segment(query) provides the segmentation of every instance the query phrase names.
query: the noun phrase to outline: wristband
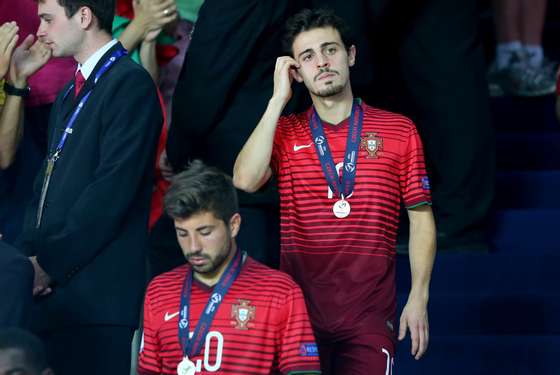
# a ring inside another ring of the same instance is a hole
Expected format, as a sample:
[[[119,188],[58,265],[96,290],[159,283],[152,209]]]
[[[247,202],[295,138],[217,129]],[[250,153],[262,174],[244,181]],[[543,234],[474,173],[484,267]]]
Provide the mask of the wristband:
[[[29,86],[24,87],[26,88],[21,89],[17,88],[5,81],[4,84],[4,90],[7,95],[15,96],[26,97],[29,95],[31,90]]]

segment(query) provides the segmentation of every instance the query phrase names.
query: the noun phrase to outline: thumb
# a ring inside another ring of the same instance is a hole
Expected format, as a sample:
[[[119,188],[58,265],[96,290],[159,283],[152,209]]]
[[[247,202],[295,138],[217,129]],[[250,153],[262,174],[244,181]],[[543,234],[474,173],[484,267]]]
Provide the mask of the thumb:
[[[398,340],[401,341],[405,338],[408,325],[407,322],[407,320],[401,318],[399,326],[399,331]]]

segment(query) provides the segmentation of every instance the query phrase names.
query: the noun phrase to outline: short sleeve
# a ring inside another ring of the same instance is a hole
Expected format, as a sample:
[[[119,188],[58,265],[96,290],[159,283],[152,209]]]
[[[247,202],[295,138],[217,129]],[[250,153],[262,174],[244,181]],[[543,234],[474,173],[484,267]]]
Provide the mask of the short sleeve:
[[[278,363],[280,372],[285,375],[291,374],[308,373],[320,374],[319,352],[312,330],[302,292],[300,288],[294,284],[287,294],[280,320],[283,323],[279,332],[280,336],[278,341],[280,346],[277,351],[279,355]]]
[[[138,373],[141,375],[148,375],[161,374],[162,370],[162,364],[160,356],[160,345],[157,333],[157,327],[154,326],[154,322],[150,294],[150,289],[147,291],[144,306],[143,331],[142,340],[140,348],[138,367]]]
[[[284,140],[285,138],[283,134],[288,123],[286,117],[281,117],[279,119],[274,137],[270,163],[270,167],[275,175],[278,175],[280,169],[281,163],[285,153],[284,148]]]
[[[411,122],[407,133],[408,133],[401,155],[400,176],[400,188],[405,207],[411,209],[419,206],[425,204],[431,205],[430,183],[427,174],[425,164],[424,153],[422,143],[416,128]]]

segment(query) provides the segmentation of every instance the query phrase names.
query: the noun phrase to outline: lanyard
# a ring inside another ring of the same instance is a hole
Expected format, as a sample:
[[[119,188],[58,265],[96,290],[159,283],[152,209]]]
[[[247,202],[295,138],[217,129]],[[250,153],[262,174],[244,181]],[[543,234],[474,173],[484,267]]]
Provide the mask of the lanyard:
[[[94,88],[93,86],[82,98],[74,110],[58,144],[55,151],[51,157],[55,161],[57,160],[66,142],[68,135],[72,133],[72,128],[79,114],[88,100]],[[123,48],[122,48],[115,51],[107,60],[95,75],[94,86],[95,86],[104,73],[105,73],[112,67],[114,63],[127,54],[127,51]],[[75,84],[72,84],[65,93],[64,100],[72,90]]]
[[[68,122],[56,148],[52,155],[47,158],[47,165],[43,181],[39,203],[36,216],[36,228],[39,228],[41,224],[45,202],[51,176],[53,172],[55,164],[59,157],[61,152],[63,149],[69,134],[72,134],[72,128],[79,114],[88,100],[95,86],[104,73],[105,73],[112,67],[115,62],[128,53],[125,48],[120,48],[113,53],[95,75],[94,84],[92,88],[84,95],[73,112]],[[65,100],[74,87],[73,83],[67,90],[64,95],[63,100]]]
[[[347,197],[352,193],[354,187],[359,147],[360,141],[359,137],[361,133],[363,118],[363,111],[358,99],[354,101],[352,109],[348,131],[344,163],[342,170],[342,182],[339,178],[329,145],[325,135],[322,123],[314,107],[309,124],[317,153],[323,172],[329,186],[335,195],[342,198]]]
[[[189,338],[189,326],[190,304],[193,275],[192,267],[190,268],[185,278],[181,294],[180,317],[178,325],[179,327],[179,339],[183,350],[184,356],[192,357],[199,354],[214,317],[227,292],[241,271],[242,265],[242,252],[238,249],[236,254],[220,278],[214,289],[200,318],[194,332],[193,336]]]

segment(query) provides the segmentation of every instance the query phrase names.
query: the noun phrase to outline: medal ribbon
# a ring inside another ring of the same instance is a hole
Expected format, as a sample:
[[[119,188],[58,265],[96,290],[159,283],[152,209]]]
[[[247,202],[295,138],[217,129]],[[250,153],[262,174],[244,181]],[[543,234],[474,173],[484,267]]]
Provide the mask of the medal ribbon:
[[[55,150],[47,160],[48,165],[45,175],[44,182],[42,187],[40,203],[38,208],[37,217],[37,223],[36,227],[39,228],[41,221],[44,203],[49,181],[54,168],[54,165],[58,159],[63,149],[68,137],[68,135],[72,133],[72,129],[79,114],[87,102],[95,86],[99,80],[113,65],[117,61],[122,57],[128,54],[127,49],[122,48],[115,51],[107,60],[95,75],[94,85],[82,98],[74,110],[68,122]],[[65,100],[76,84],[72,84],[67,90],[64,95],[63,100]]]
[[[179,324],[179,340],[183,349],[184,356],[191,358],[199,354],[216,313],[227,292],[241,271],[242,265],[242,252],[238,249],[236,254],[220,278],[214,289],[200,318],[191,339],[189,336],[189,326],[190,304],[193,276],[192,266],[186,275],[181,294],[180,315]]]
[[[323,125],[319,116],[314,108],[309,124],[318,157],[322,167],[323,172],[329,186],[335,195],[343,199],[351,194],[354,187],[356,174],[360,137],[363,121],[363,111],[358,100],[354,100],[349,124],[344,162],[342,170],[342,181],[340,181],[328,142],[325,135]]]

